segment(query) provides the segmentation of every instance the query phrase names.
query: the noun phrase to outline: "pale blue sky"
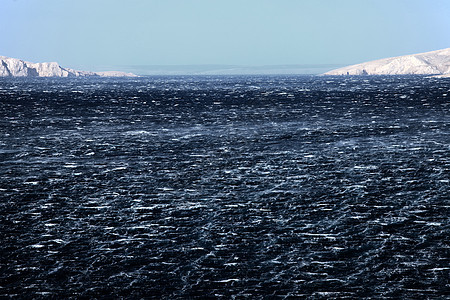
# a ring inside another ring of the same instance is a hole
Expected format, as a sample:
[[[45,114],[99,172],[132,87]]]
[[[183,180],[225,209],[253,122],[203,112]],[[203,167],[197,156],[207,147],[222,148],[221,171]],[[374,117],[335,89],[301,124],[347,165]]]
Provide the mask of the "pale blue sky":
[[[32,61],[57,61],[66,67],[97,69],[104,66],[147,65],[185,65],[208,64],[244,65],[319,64],[351,64],[380,58],[435,50],[450,47],[450,0],[444,0],[0,0],[0,54]]]

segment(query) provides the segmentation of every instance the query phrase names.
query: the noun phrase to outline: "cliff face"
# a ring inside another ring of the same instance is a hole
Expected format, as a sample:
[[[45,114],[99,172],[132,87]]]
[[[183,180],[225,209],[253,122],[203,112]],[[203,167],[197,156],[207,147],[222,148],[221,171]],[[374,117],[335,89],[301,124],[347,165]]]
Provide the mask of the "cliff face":
[[[450,73],[450,48],[429,52],[382,59],[363,63],[349,66],[330,71],[323,75],[407,75],[411,74],[430,75],[441,75]]]
[[[102,72],[96,72],[80,71],[61,67],[57,62],[34,63],[28,62],[18,59],[0,56],[0,77],[76,77],[97,76],[106,77],[134,77],[134,74],[114,71]]]

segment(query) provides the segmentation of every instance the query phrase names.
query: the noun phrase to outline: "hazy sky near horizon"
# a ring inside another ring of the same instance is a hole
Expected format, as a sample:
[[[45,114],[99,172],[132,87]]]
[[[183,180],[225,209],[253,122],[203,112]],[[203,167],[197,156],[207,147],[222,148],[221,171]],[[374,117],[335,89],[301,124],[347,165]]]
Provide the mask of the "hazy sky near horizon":
[[[87,67],[94,69],[104,66],[139,65],[192,65],[203,64],[252,65],[312,64],[351,64],[386,57],[436,50],[450,47],[450,0],[444,0],[0,0],[0,55],[8,56],[37,62],[48,61],[58,61],[61,65],[74,68]]]

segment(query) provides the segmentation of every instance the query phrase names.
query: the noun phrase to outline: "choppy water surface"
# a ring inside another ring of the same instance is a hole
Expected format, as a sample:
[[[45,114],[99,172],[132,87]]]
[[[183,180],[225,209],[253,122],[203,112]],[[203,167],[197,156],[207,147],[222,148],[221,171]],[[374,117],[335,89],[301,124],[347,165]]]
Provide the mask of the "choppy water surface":
[[[133,79],[58,80],[54,79],[0,79],[0,195],[1,257],[0,296],[45,297],[208,298],[283,298],[287,297],[342,298],[442,298],[450,295],[449,138],[450,80],[418,77],[152,77]]]

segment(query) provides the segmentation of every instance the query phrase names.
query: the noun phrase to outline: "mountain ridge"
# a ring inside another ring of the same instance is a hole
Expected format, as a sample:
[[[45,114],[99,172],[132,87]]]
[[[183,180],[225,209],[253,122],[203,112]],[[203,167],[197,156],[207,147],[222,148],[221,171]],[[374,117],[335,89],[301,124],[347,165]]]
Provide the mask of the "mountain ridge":
[[[450,48],[421,53],[387,58],[365,62],[340,68],[326,72],[322,75],[445,75],[450,74]]]

